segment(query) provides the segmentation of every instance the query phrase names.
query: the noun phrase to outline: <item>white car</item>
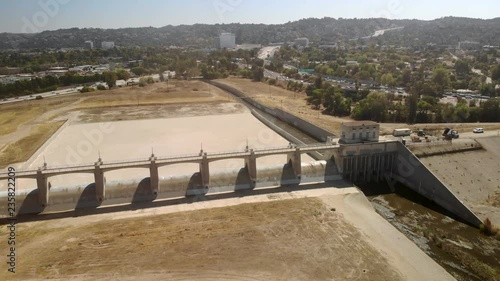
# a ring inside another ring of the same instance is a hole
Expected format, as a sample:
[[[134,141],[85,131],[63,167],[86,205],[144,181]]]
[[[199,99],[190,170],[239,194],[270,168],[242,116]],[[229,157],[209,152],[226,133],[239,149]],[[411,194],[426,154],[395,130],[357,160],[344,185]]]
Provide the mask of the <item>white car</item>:
[[[473,128],[473,133],[484,133],[484,129],[482,128],[475,128],[474,130]]]

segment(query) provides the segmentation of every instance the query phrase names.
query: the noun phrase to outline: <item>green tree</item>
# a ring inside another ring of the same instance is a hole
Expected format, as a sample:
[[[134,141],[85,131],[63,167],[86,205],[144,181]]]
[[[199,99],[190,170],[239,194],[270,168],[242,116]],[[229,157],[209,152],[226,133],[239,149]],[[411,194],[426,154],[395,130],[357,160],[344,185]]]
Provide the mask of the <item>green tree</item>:
[[[135,67],[131,69],[131,72],[135,74],[137,76],[141,76],[148,73],[148,71],[143,67]]]
[[[385,118],[389,104],[385,93],[378,92],[374,92],[369,94],[366,99],[361,100],[357,106],[354,109],[351,115],[354,119],[359,120],[370,120],[374,121],[381,122],[385,121]]]
[[[312,105],[314,109],[319,109],[323,101],[325,91],[322,89],[315,89],[310,97],[307,98],[308,103]]]
[[[255,65],[252,67],[253,81],[262,81],[262,80],[264,77],[264,68],[262,67],[257,66],[259,65]]]
[[[498,99],[490,99],[480,104],[481,109],[481,114],[480,118],[482,122],[496,122],[500,121],[500,100]]]
[[[500,64],[498,64],[497,66],[496,64],[496,68],[495,66],[492,71],[492,75],[491,79],[495,81],[500,81]]]
[[[316,79],[314,84],[316,89],[321,89],[323,84],[323,81],[321,76],[318,76]]]
[[[436,90],[439,95],[443,95],[444,94],[444,90],[446,89],[450,82],[449,74],[447,70],[443,68],[436,68],[433,73],[432,80],[436,89]]]
[[[340,90],[338,90],[332,87],[326,91],[323,104],[326,110],[326,112],[336,116],[349,116],[351,112],[351,105],[352,101],[343,97]]]
[[[115,71],[118,79],[123,80],[128,80],[130,77],[130,73],[127,71],[123,69],[118,69]]]
[[[383,75],[382,74],[381,80],[381,84],[387,86],[394,86],[395,84],[395,79],[394,79],[392,74],[391,73],[387,73]]]
[[[414,124],[416,120],[417,111],[418,101],[418,92],[413,89],[410,92],[410,94],[407,105],[408,105],[408,110],[407,123],[410,124]]]
[[[460,60],[458,60],[455,64],[455,70],[458,75],[464,76],[469,74],[470,73],[470,69],[469,65],[466,61]]]
[[[411,82],[412,74],[411,70],[407,68],[405,68],[401,76],[401,81],[403,86],[406,86]]]
[[[103,73],[103,77],[106,83],[107,83],[109,88],[115,87],[117,78],[118,78],[116,73],[111,71],[106,71],[104,72]]]

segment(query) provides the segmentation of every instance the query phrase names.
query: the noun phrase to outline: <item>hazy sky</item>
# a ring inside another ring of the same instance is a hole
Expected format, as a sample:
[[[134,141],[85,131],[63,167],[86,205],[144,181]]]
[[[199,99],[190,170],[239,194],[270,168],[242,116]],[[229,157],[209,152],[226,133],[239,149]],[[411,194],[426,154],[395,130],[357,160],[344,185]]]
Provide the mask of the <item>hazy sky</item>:
[[[184,24],[205,23],[209,24],[238,22],[243,23],[283,23],[304,18],[315,17],[354,18],[383,17],[392,19],[413,18],[428,20],[448,16],[460,16],[478,18],[491,18],[500,17],[500,0],[453,1],[449,0],[325,0],[0,0],[0,32],[36,32],[63,28],[80,27],[113,28],[176,25]]]

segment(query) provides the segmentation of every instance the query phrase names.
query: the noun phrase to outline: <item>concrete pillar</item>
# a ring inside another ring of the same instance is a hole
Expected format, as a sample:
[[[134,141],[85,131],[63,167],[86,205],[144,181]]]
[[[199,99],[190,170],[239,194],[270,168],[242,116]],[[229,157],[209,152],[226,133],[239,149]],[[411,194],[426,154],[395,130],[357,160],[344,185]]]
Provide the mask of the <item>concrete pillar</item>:
[[[379,154],[377,157],[377,181],[379,182],[383,179],[382,170],[382,155]]]
[[[363,159],[363,182],[365,182],[365,184],[368,180],[368,174],[367,176],[368,172],[368,156],[364,156]]]
[[[342,163],[342,172],[341,170],[344,179],[346,179],[348,171],[348,159],[346,157],[342,157],[341,159]]]
[[[250,156],[246,158],[245,159],[245,166],[247,170],[249,177],[250,181],[252,182],[252,187],[255,187],[256,182],[257,178],[257,170],[256,157],[254,152],[253,149],[250,152]]]
[[[357,182],[358,180],[358,171],[359,167],[358,169],[359,163],[359,156],[353,156],[353,172],[354,176],[353,178],[353,182]]]
[[[152,160],[150,166],[150,187],[152,194],[156,195],[157,194],[158,194],[160,186],[159,178],[158,165],[155,161],[156,160]]]
[[[367,182],[371,182],[371,177],[373,172],[372,167],[372,156],[370,155],[368,156],[367,157]]]
[[[291,164],[294,172],[295,176],[300,179],[301,177],[301,157],[300,148],[297,147],[295,151],[287,155],[287,162]]]
[[[209,170],[209,162],[207,157],[207,153],[204,153],[203,156],[202,160],[200,163],[200,172],[202,184],[203,187],[208,188],[209,186],[210,175]]]
[[[354,179],[354,168],[355,170],[354,163],[354,156],[350,156],[349,159],[349,180],[352,182]]]
[[[96,197],[98,201],[103,201],[105,198],[105,188],[106,180],[104,176],[104,171],[99,167],[101,166],[97,165],[95,167],[94,173],[95,185]]]
[[[40,204],[44,207],[48,205],[49,201],[49,187],[48,180],[47,176],[43,174],[41,170],[38,170],[37,173],[37,179],[36,177],[37,182],[37,186]]]

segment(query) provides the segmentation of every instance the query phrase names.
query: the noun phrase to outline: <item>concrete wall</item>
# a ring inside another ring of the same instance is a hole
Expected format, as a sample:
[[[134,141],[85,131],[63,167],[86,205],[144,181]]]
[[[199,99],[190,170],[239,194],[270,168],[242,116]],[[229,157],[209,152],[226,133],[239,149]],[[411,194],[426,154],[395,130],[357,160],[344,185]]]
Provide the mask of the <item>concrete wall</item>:
[[[397,142],[398,154],[396,164],[393,168],[393,173],[389,179],[393,181],[388,184],[395,184],[397,180],[411,189],[429,199],[467,223],[478,228],[482,221],[455,196],[446,185],[441,182],[439,178],[432,173],[410,150],[401,143]]]
[[[91,184],[69,187],[51,187],[48,206],[43,208],[38,199],[38,190],[18,190],[16,195],[17,213],[22,214],[35,214],[43,212],[50,212],[69,211],[77,209],[94,209],[98,207],[120,204],[147,202],[159,202],[163,200],[171,200],[172,204],[185,203],[185,197],[197,197],[193,200],[208,200],[204,197],[212,194],[229,193],[239,190],[254,189],[246,168],[234,171],[216,171],[210,174],[210,185],[208,189],[199,187],[201,179],[200,174],[182,175],[165,178],[160,175],[159,190],[157,194],[153,194],[150,187],[150,178],[127,180],[106,183],[105,201],[99,202],[96,198],[95,184]],[[300,181],[295,175],[292,167],[288,165],[265,167],[258,170],[255,188],[313,183],[338,180],[342,179],[333,161],[318,161],[302,165],[302,172]],[[7,204],[0,204],[0,218],[5,218],[7,213]],[[0,192],[0,201],[6,201],[7,192]],[[170,204],[168,202],[156,204]]]
[[[291,114],[276,108],[272,109],[262,104],[247,96],[242,92],[234,88],[224,84],[213,81],[209,81],[207,82],[222,89],[240,98],[252,106],[275,117],[288,124],[298,129],[304,133],[312,137],[321,142],[326,142],[329,135],[330,136],[334,136],[334,134],[323,129],[309,122]]]
[[[289,124],[307,134],[322,142],[326,142],[329,136],[334,136],[334,134],[323,129],[309,122],[282,110],[275,108],[274,111],[277,118]]]
[[[266,118],[266,117],[252,109],[251,112],[256,118],[267,126],[287,140],[295,144],[300,145],[304,144],[301,140],[295,137],[275,124],[273,120],[270,120]],[[331,159],[331,155],[329,156],[324,156],[326,155],[314,151],[307,154],[316,160],[327,160]]]
[[[380,143],[354,144],[352,145],[342,144],[334,156],[339,166],[338,169],[343,175],[344,179],[347,179],[355,183],[360,183],[379,182],[384,180],[386,174],[392,170],[397,156],[397,142],[384,142]]]

